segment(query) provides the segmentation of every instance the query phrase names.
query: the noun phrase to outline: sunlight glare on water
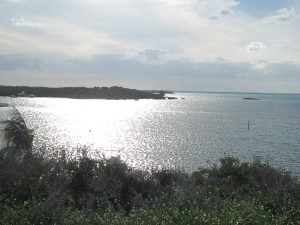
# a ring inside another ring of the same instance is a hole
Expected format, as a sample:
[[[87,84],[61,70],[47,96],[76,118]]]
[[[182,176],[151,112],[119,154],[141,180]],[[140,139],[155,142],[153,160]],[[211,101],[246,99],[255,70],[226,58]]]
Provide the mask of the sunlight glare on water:
[[[63,147],[71,152],[78,146],[87,146],[94,155],[119,156],[131,166],[140,168],[167,167],[180,167],[189,171],[214,163],[225,154],[236,156],[243,160],[251,161],[254,156],[260,156],[274,164],[293,171],[298,175],[300,171],[299,164],[299,144],[300,99],[299,95],[238,94],[212,93],[177,93],[178,100],[81,100],[58,98],[17,98],[17,99],[1,97],[0,102],[6,102],[16,106],[24,117],[28,127],[33,128],[35,132],[34,146],[44,146],[49,150]],[[243,97],[255,97],[262,100],[256,101],[243,100]],[[246,128],[250,120],[250,131]]]

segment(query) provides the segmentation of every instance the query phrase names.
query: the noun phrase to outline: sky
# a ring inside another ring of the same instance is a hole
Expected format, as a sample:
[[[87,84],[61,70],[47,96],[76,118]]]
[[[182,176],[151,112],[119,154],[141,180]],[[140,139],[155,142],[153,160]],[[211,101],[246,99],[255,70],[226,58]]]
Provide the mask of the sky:
[[[0,84],[18,86],[22,85],[55,87],[72,86],[120,86],[139,89],[157,89],[187,91],[246,92],[281,93],[300,93],[300,0],[134,0],[0,0]]]

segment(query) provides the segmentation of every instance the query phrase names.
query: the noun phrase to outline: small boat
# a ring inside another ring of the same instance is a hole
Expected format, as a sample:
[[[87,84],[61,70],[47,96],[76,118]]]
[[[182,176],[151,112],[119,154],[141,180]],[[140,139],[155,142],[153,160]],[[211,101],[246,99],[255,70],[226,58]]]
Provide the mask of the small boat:
[[[21,92],[16,95],[12,95],[9,97],[13,98],[24,97],[30,98],[34,98],[36,96],[33,94],[26,94],[25,91],[23,91]]]

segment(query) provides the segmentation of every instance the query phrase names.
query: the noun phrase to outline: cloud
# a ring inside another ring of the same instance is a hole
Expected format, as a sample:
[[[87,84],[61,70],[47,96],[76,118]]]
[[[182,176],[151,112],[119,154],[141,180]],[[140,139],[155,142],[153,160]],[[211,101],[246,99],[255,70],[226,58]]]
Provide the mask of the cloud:
[[[210,19],[216,19],[220,18],[216,15],[218,14],[213,14],[208,17]]]
[[[251,42],[250,45],[247,46],[247,50],[251,52],[260,52],[265,50],[266,48],[266,47],[263,43],[259,42]]]
[[[41,23],[30,21],[32,20],[26,20],[23,18],[18,19],[12,18],[11,20],[14,25],[18,27],[23,27],[38,28],[44,27],[45,25]]]
[[[211,19],[217,19],[221,16],[226,16],[232,13],[232,10],[230,9],[225,8],[220,10],[216,13],[214,14],[213,14],[207,18]]]
[[[257,62],[257,63],[253,65],[253,69],[263,70],[261,71],[263,71],[267,69],[268,65],[268,63],[263,61],[259,62]]]
[[[91,57],[98,54],[109,53],[120,53],[137,54],[146,49],[153,49],[169,52],[163,56],[177,58],[184,57],[197,59],[201,58],[220,57],[229,60],[238,60],[243,59],[247,61],[254,59],[249,57],[245,49],[249,40],[262,40],[268,47],[273,45],[269,43],[268,33],[271,28],[262,28],[265,24],[259,24],[254,20],[248,17],[238,18],[238,12],[233,13],[238,2],[230,0],[175,0],[171,1],[159,0],[152,1],[148,0],[111,0],[91,1],[76,0],[72,5],[72,11],[67,10],[72,1],[68,0],[58,4],[59,0],[54,0],[46,9],[40,1],[27,1],[29,10],[26,14],[15,11],[26,19],[14,19],[14,25],[40,29],[13,29],[7,26],[7,30],[16,34],[23,43],[27,44],[29,54],[33,51],[43,53],[55,52],[59,54],[67,54],[73,57]],[[208,16],[216,12],[215,18],[228,17],[223,20],[207,20]],[[278,36],[284,36],[286,32],[277,30]],[[0,49],[8,45],[0,42]],[[13,51],[16,47],[11,46],[7,51]],[[33,8],[36,11],[40,10],[38,14],[34,14]],[[11,38],[6,42],[12,42],[15,38]],[[279,53],[277,59],[283,56]],[[23,45],[21,50],[27,47]],[[289,38],[296,36],[292,34]],[[16,42],[16,46],[21,45]]]
[[[61,79],[56,75],[57,83],[66,82],[67,74],[76,75],[80,85],[80,75],[86,84],[109,85],[113,83],[123,85],[136,82],[135,88],[143,87],[151,84],[153,88],[166,86],[189,90],[210,90],[225,89],[221,82],[228,84],[228,88],[233,87],[237,79],[246,83],[250,80],[259,82],[263,78],[271,81],[274,77],[270,71],[286,74],[282,69],[284,64],[288,70],[294,74],[300,71],[299,67],[285,63],[281,65],[277,64],[278,71],[275,70],[275,62],[293,62],[300,59],[299,24],[296,5],[275,6],[277,9],[286,7],[265,18],[266,22],[253,15],[255,10],[260,11],[259,7],[266,4],[257,2],[251,11],[237,7],[238,2],[234,0],[100,0],[74,0],[30,1],[22,0],[26,4],[8,4],[7,0],[0,16],[0,57],[0,68],[7,71],[7,80],[17,67],[19,71],[26,70],[28,75],[33,70],[37,70],[36,75],[48,76],[52,74],[62,74],[66,79]],[[285,21],[284,26],[280,23],[269,25],[271,21]],[[34,76],[31,84],[40,83]],[[15,83],[25,79],[10,79]],[[22,1],[10,0],[10,3]],[[15,71],[14,76],[19,76]]]
[[[219,11],[219,15],[229,15],[231,11],[230,9],[223,9]]]
[[[9,2],[14,3],[19,3],[24,1],[22,0],[6,0]]]
[[[92,30],[80,25],[62,20],[49,18],[41,18],[42,23],[29,22],[22,19],[18,20],[12,18],[12,22],[17,26],[32,28],[40,28],[38,29],[11,29],[11,27],[0,27],[0,33],[2,34],[0,38],[0,54],[21,54],[30,58],[33,55],[40,55],[44,57],[47,53],[54,57],[58,57],[58,58],[66,56],[73,58],[88,57],[99,54],[114,52],[126,52],[126,48],[133,48],[130,44],[119,42],[108,34]]]
[[[29,85],[52,86],[70,85],[101,86],[108,86],[119,85],[133,88],[144,89],[198,90],[201,91],[246,91],[269,92],[297,92],[300,82],[300,65],[292,62],[282,62],[278,63],[262,62],[258,65],[241,62],[231,62],[224,60],[219,60],[207,62],[195,62],[185,59],[181,59],[165,61],[163,64],[143,62],[135,57],[127,57],[121,54],[112,54],[108,55],[99,55],[89,59],[72,59],[58,60],[33,58],[29,59],[25,57],[17,56],[12,57],[4,56],[0,59],[2,71],[0,71],[2,82],[8,85],[12,78],[19,81],[18,85],[24,84]],[[18,63],[14,65],[16,59],[18,59]],[[280,83],[285,85],[280,86]]]
[[[123,54],[101,54],[92,58],[80,59],[69,59],[71,58],[58,59],[48,56],[41,57],[37,55],[30,58],[18,55],[0,55],[1,81],[6,84],[13,84],[12,80],[19,80],[18,85],[27,84],[25,85],[56,86],[66,85],[105,86],[119,85],[133,88],[144,89],[161,89],[184,90],[215,91],[247,91],[270,92],[299,92],[300,78],[300,63],[290,62],[283,62],[273,63],[266,61],[261,61],[255,64],[242,62],[231,62],[223,59],[219,59],[208,61],[197,62],[186,59],[166,60],[160,63],[150,63],[147,61],[140,60],[139,55],[135,56],[129,57]],[[140,55],[145,55],[153,61],[165,54],[157,50],[148,49],[140,53]],[[284,88],[278,84],[284,83]]]
[[[219,1],[211,5],[215,5],[216,6],[211,8],[213,9],[214,7],[214,10],[212,14],[207,18],[212,19],[218,19],[220,17],[229,15],[233,13],[233,8],[239,5],[240,3],[236,1],[232,0],[234,1]],[[211,3],[212,2],[209,2],[209,6]]]
[[[297,12],[294,8],[289,9],[285,8],[283,8],[276,11],[276,15],[263,18],[263,21],[269,23],[279,21],[285,22],[283,21],[295,20],[299,18],[299,14]]]
[[[147,50],[140,51],[137,56],[137,58],[145,62],[156,62],[161,63],[163,62],[163,58],[167,51],[157,50],[149,49],[145,49]]]

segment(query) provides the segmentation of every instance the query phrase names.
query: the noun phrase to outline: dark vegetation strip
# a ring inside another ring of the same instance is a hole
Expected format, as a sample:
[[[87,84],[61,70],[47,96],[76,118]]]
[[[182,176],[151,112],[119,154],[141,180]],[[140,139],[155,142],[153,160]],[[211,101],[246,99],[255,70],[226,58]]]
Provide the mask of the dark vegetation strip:
[[[83,87],[62,87],[58,88],[42,87],[15,86],[6,86],[0,85],[0,96],[10,96],[14,95],[17,96],[17,94],[23,92],[27,94],[32,94],[38,97],[62,97],[66,98],[87,99],[164,99],[165,92],[161,91],[157,93],[154,91],[144,91],[114,86],[112,87],[95,87],[91,88]]]
[[[131,168],[117,158],[105,159],[93,159],[88,157],[84,151],[77,159],[68,158],[65,153],[54,159],[45,159],[40,153],[28,154],[23,155],[11,148],[1,149],[0,164],[0,224],[52,224],[143,224],[138,222],[144,221],[144,224],[161,224],[163,220],[167,224],[222,224],[237,224],[240,220],[240,224],[299,224],[300,218],[300,186],[298,181],[288,173],[273,167],[257,158],[251,163],[240,162],[236,157],[226,157],[220,159],[220,165],[209,168],[202,168],[192,173],[187,173],[183,171],[165,169],[148,172]]]

